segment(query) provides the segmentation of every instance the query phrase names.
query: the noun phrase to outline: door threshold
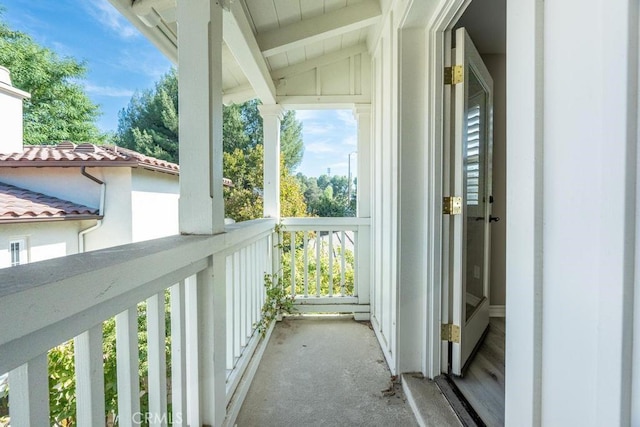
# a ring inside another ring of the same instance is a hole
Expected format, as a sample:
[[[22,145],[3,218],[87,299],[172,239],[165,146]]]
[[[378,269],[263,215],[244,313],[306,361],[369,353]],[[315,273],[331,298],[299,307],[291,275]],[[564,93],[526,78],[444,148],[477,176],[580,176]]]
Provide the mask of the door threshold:
[[[486,427],[486,425],[462,393],[449,375],[438,375],[434,380],[436,384],[451,406],[463,425],[466,427]]]

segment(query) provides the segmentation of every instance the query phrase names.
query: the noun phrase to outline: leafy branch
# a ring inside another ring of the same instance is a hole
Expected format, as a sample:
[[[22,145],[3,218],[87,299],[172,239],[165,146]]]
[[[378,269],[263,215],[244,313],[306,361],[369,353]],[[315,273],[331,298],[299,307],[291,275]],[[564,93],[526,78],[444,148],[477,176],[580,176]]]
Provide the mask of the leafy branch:
[[[285,313],[290,314],[295,310],[294,305],[295,297],[290,294],[285,288],[283,284],[282,269],[272,274],[264,273],[264,284],[266,291],[266,298],[261,310],[261,318],[254,326],[259,333],[264,338],[271,323],[281,315]],[[279,223],[274,226],[274,233],[277,239],[274,247],[281,255],[284,245],[282,241],[285,228],[283,224]]]
[[[286,292],[282,282],[282,279],[277,273],[264,275],[264,285],[266,289],[266,298],[261,311],[261,320],[255,324],[256,329],[260,334],[264,338],[271,323],[280,315],[284,313],[290,314],[295,310],[294,305],[295,298]]]

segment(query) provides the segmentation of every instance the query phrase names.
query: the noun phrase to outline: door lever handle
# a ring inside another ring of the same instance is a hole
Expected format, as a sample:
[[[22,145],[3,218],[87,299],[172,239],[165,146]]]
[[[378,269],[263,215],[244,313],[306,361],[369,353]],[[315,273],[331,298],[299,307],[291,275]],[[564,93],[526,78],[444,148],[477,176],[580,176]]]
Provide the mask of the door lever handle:
[[[500,217],[495,217],[490,215],[489,220],[489,222],[496,222],[500,221]],[[475,220],[478,221],[484,221],[485,217],[481,216],[479,217],[475,217]]]

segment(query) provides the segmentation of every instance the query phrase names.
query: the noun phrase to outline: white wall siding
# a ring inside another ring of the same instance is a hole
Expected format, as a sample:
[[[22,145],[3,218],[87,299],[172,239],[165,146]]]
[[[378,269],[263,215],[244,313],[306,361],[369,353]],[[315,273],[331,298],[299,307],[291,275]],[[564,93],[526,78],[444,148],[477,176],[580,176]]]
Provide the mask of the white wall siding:
[[[277,87],[278,103],[285,105],[323,104],[369,103],[371,98],[371,84],[370,69],[371,59],[364,44],[360,44],[329,54],[328,58],[312,60],[276,70],[272,73],[272,77],[278,82]]]
[[[507,75],[508,79],[508,140],[516,142],[508,147],[507,185],[509,221],[507,225],[507,270],[506,425],[637,425],[639,420],[631,418],[632,408],[639,406],[640,396],[632,393],[631,378],[639,366],[633,363],[632,319],[639,307],[633,307],[633,293],[639,291],[634,240],[637,224],[636,188],[638,183],[637,133],[638,119],[638,3],[621,0],[597,0],[553,2],[521,0],[508,9]],[[567,74],[568,67],[581,72]]]
[[[398,307],[398,364],[400,372],[418,372],[424,370],[426,350],[426,290],[426,235],[427,213],[425,150],[425,96],[418,96],[425,93],[426,80],[425,55],[425,32],[421,29],[410,29],[399,32],[399,47],[400,99],[398,124],[399,146],[399,223],[398,278],[399,284]]]
[[[132,242],[136,242],[178,234],[179,230],[178,216],[179,186],[178,176],[139,169],[135,169],[132,175],[131,207],[132,223]]]
[[[373,247],[372,323],[392,371],[397,371],[396,345],[397,335],[396,319],[397,311],[397,257],[398,241],[397,228],[398,184],[397,97],[397,52],[395,45],[394,28],[391,14],[386,17],[381,37],[374,52],[373,61],[374,67],[373,80],[374,100],[373,104],[375,120],[372,151],[374,160],[373,175]]]

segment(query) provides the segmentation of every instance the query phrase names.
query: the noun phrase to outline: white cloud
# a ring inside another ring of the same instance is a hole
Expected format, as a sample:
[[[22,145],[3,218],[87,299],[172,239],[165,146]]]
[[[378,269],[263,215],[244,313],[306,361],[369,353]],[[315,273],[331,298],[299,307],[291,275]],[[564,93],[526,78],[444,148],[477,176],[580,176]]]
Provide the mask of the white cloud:
[[[308,122],[303,124],[303,133],[309,135],[324,135],[332,131],[333,126],[327,123],[315,122]]]
[[[131,89],[119,88],[108,86],[95,85],[87,82],[84,85],[85,90],[89,93],[97,96],[118,97],[131,97],[134,93]]]
[[[357,123],[351,110],[336,110],[336,115],[339,121],[343,123],[344,125],[355,128],[357,124]]]
[[[72,57],[76,54],[75,53],[72,48],[64,44],[57,41],[51,41],[51,44],[50,42],[52,48],[56,53],[57,54],[62,57]]]
[[[339,163],[335,163],[328,165],[333,169],[345,169],[345,171],[348,167],[348,163],[346,162],[337,162]],[[353,160],[352,162],[352,168],[354,165]]]
[[[134,52],[128,49],[122,51],[116,61],[115,65],[130,72],[133,72],[150,78],[151,80],[156,81],[170,70],[171,63],[162,56],[154,55],[154,53],[146,51],[138,51]]]
[[[342,144],[347,146],[351,146],[353,147],[357,146],[357,136],[352,134],[347,136],[342,140]]]
[[[296,110],[296,119],[303,121],[306,120],[320,120],[323,114],[323,110]]]
[[[111,30],[121,37],[126,39],[139,36],[141,34],[106,0],[91,0],[87,1],[81,2],[90,15],[104,26]]]
[[[335,153],[339,151],[334,145],[329,142],[325,141],[319,141],[305,144],[305,152],[308,152],[318,154]]]

